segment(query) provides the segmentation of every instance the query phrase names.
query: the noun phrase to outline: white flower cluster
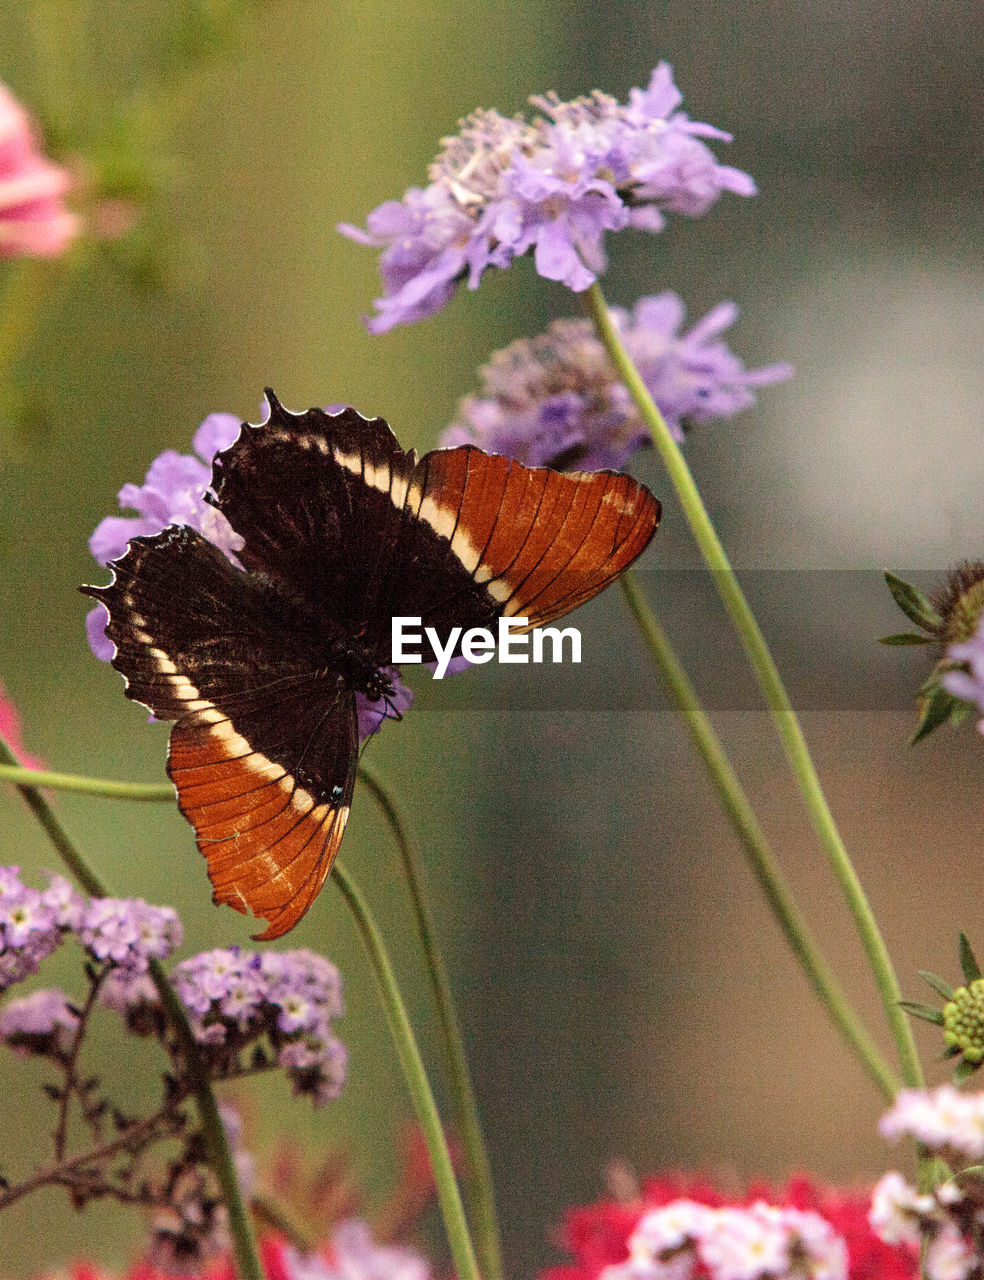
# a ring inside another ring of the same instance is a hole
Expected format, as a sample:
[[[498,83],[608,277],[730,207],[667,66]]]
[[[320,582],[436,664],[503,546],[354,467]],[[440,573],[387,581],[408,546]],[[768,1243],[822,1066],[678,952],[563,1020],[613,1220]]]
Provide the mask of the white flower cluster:
[[[890,1172],[880,1180],[873,1192],[869,1221],[874,1233],[887,1244],[911,1244],[917,1247],[924,1239],[927,1243],[923,1261],[923,1271],[928,1280],[965,1280],[977,1268],[979,1260],[970,1234],[980,1227],[980,1215],[953,1179],[942,1183],[931,1193],[919,1193],[898,1172]]]
[[[799,1280],[846,1280],[848,1259],[846,1244],[827,1221],[816,1213],[772,1206],[760,1201],[746,1208],[710,1208],[688,1200],[678,1200],[643,1217],[629,1241],[630,1257],[626,1263],[604,1269],[601,1280],[688,1280],[698,1272],[714,1280],[777,1280],[791,1276]]]
[[[900,1091],[891,1109],[882,1118],[879,1125],[881,1135],[893,1140],[902,1137],[912,1137],[934,1152],[954,1153],[973,1161],[984,1161],[984,1094],[962,1093],[949,1084],[931,1090],[908,1089]]]

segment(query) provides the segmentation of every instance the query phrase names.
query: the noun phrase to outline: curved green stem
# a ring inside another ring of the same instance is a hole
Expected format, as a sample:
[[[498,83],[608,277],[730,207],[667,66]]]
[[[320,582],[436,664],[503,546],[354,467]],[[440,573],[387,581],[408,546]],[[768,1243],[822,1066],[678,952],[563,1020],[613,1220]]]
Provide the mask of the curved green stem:
[[[586,291],[587,308],[617,372],[646,423],[675,488],[694,537],[713,578],[720,597],[735,626],[764,695],[813,824],[835,876],[851,909],[897,1048],[903,1080],[909,1087],[923,1084],[923,1075],[909,1019],[900,1006],[901,993],[891,960],[873,912],[841,838],[822,789],[800,725],[771,654],[710,519],[686,461],[621,340],[599,285],[595,283]]]
[[[619,582],[645,643],[677,707],[686,720],[692,738],[759,883],[791,949],[836,1027],[887,1099],[892,1101],[900,1086],[826,962],[776,862],[766,836],[714,728],[699,701],[697,694],[630,568]]]
[[[88,795],[101,798],[114,798],[145,802],[175,802],[176,793],[172,783],[143,783],[94,778],[52,771],[31,769],[17,765],[0,764],[0,781],[9,781],[23,786],[40,787]]]
[[[389,790],[375,772],[361,763],[358,776],[375,798],[391,830],[403,868],[408,887],[436,1007],[456,1125],[461,1137],[466,1169],[463,1181],[463,1194],[476,1239],[476,1246],[486,1280],[499,1280],[503,1273],[502,1253],[490,1165],[447,968],[437,938],[434,918],[426,895],[424,874],[420,858],[405,821]]]
[[[371,965],[382,1000],[413,1105],[427,1145],[439,1202],[459,1280],[480,1280],[480,1274],[446,1140],[434,1097],[382,937],[358,888],[340,863],[336,861],[332,870],[332,875],[350,910]]]
[[[201,1124],[208,1146],[211,1164],[229,1215],[229,1223],[239,1280],[265,1280],[251,1223],[240,1191],[233,1158],[214,1094],[203,1065],[188,1017],[161,964],[152,959],[149,971],[161,998],[162,1005],[178,1038],[192,1077]],[[17,788],[48,836],[54,848],[79,884],[90,896],[105,897],[113,896],[109,889],[78,852],[45,798],[33,787],[20,783]],[[4,739],[0,736],[0,762],[7,766],[16,766],[16,759]]]

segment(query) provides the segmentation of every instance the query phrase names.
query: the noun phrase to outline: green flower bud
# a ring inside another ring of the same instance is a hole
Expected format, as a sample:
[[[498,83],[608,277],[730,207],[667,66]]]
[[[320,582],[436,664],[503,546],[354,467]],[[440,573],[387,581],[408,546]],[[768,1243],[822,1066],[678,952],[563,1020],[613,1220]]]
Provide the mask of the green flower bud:
[[[953,998],[945,1004],[943,1009],[944,1029],[944,1041],[951,1050],[959,1051],[967,1062],[976,1065],[984,1061],[984,978],[978,978],[966,986],[957,988],[953,993]]]

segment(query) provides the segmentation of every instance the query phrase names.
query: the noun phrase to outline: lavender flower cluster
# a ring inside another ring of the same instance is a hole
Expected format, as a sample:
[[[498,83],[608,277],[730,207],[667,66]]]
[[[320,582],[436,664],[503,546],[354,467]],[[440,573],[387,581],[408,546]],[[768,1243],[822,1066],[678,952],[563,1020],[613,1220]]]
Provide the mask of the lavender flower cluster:
[[[459,133],[447,139],[430,169],[427,187],[411,187],[400,201],[387,201],[369,214],[366,231],[344,223],[338,230],[361,243],[383,249],[381,265],[384,293],[368,326],[374,334],[433,315],[447,304],[462,279],[474,290],[487,267],[507,268],[514,259],[532,251],[538,274],[581,292],[605,270],[604,232],[631,227],[658,233],[665,224],[665,211],[699,217],[727,190],[748,197],[756,192],[753,180],[744,172],[720,163],[702,138],[731,141],[730,135],[712,126],[692,121],[680,108],[682,98],[668,65],[661,61],[645,90],[631,89],[627,106],[601,91],[566,103],[553,94],[530,99],[540,113],[531,120],[481,110],[463,120]]]
[[[235,415],[217,412],[204,419],[193,437],[194,456],[166,450],[151,463],[143,485],[125,484],[119,492],[120,507],[135,510],[135,516],[110,516],[103,519],[90,537],[90,550],[98,563],[105,566],[125,553],[130,539],[159,533],[171,523],[192,527],[237,565],[236,553],[245,544],[222,513],[204,500],[211,481],[211,466],[216,453],[230,446],[240,432],[241,420]],[[395,691],[386,701],[371,702],[361,694],[356,694],[360,739],[365,740],[377,731],[386,719],[402,715],[412,702],[413,694],[400,680],[397,668],[385,668],[386,675]],[[97,658],[110,662],[116,649],[105,633],[109,617],[106,607],[99,603],[87,614],[86,625],[90,647]]]
[[[18,866],[0,867],[0,992],[38,971],[40,963],[70,934],[75,934],[92,959],[135,977],[146,972],[151,957],[164,958],[182,941],[181,925],[175,912],[169,908],[151,906],[142,900],[92,899],[88,901],[75,891],[64,877],[51,874],[48,889],[40,892],[24,883]],[[10,1005],[3,1016],[13,1025],[16,1021],[16,1005]],[[42,1006],[38,1002],[26,1015],[36,1023]]]
[[[482,393],[462,399],[456,419],[441,438],[444,445],[475,444],[487,451],[513,457],[527,465],[581,470],[622,469],[633,452],[649,441],[649,434],[626,387],[619,379],[591,323],[585,319],[556,320],[543,335],[517,341],[495,355],[481,371]],[[675,438],[682,441],[688,427],[711,418],[731,416],[754,403],[754,388],[791,377],[792,367],[784,362],[748,370],[719,335],[737,319],[735,304],[720,303],[686,333],[680,332],[685,316],[684,303],[672,292],[641,298],[631,312],[613,308],[612,315],[623,342]]]
[[[233,947],[213,950],[185,959],[174,968],[172,982],[188,1013],[211,1074],[216,1078],[245,1075],[269,1067],[283,1068],[296,1093],[310,1096],[317,1107],[338,1098],[346,1079],[346,1051],[333,1032],[332,1021],[343,1013],[342,980],[334,965],[310,950],[256,953]],[[183,940],[178,914],[169,908],[153,906],[139,899],[84,898],[61,876],[51,876],[48,890],[37,891],[24,883],[17,867],[0,867],[0,991],[38,972],[40,964],[68,935],[74,935],[97,968],[98,1001],[126,1017],[133,1031],[163,1033],[158,992],[148,973],[151,959],[165,959]],[[0,1041],[19,1051],[58,1054],[79,1023],[76,1007],[65,993],[52,987],[8,1003],[0,1013]],[[253,1051],[247,1067],[242,1064],[246,1049]]]
[[[341,975],[330,962],[306,948],[285,952],[253,952],[234,947],[214,949],[181,962],[173,972],[174,987],[191,1015],[195,1035],[216,1075],[239,1074],[237,1062],[248,1047],[253,1053],[252,1062],[259,1062],[257,1051],[264,1056],[264,1064],[283,1068],[296,1093],[310,1096],[315,1106],[323,1106],[339,1096],[346,1080],[347,1051],[334,1034],[332,1021],[344,1012]],[[125,1002],[127,1008],[138,1012],[150,993],[140,984],[133,986]]]
[[[683,1198],[644,1215],[629,1241],[630,1257],[627,1262],[604,1269],[602,1280],[688,1280],[697,1273],[715,1280],[778,1280],[783,1276],[802,1280],[847,1280],[848,1256],[845,1242],[824,1218],[813,1212],[772,1206],[760,1201],[747,1208],[730,1207],[712,1208]]]

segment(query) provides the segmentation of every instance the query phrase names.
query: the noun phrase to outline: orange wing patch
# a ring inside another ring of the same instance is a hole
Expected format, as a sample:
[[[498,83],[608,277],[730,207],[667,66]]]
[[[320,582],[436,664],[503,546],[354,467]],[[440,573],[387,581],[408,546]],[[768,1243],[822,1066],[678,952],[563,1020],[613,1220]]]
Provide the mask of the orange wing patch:
[[[319,801],[284,768],[250,746],[218,708],[211,705],[184,718],[172,729],[167,770],[177,789],[180,809],[195,829],[199,849],[205,855],[215,901],[264,918],[269,927],[255,937],[261,940],[275,939],[292,928],[308,910],[328,876],[342,838],[349,812],[354,781],[355,743],[344,744],[353,761],[336,802]]]
[[[646,488],[625,474],[607,472],[563,474],[545,469],[530,469],[510,459],[467,446],[432,453],[423,460],[407,495],[407,509],[449,540],[451,552],[477,584],[483,585],[507,616],[528,616],[531,627],[550,622],[594,596],[631,564],[651,540],[660,520],[661,504]]]

